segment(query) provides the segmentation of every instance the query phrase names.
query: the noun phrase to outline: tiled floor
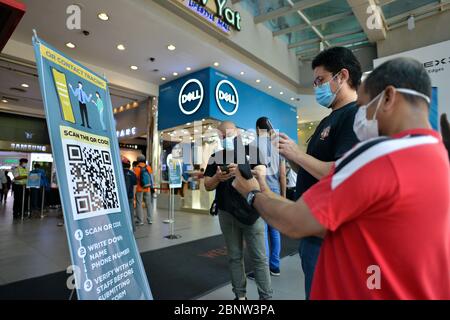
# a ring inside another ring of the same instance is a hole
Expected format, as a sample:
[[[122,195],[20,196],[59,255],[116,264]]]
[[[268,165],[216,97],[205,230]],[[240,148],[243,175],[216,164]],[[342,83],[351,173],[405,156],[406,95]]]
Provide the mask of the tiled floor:
[[[58,222],[62,221],[59,217],[60,211],[49,211],[48,216],[43,219],[26,219],[22,222],[13,221],[11,212],[13,199],[9,197],[6,205],[0,203],[0,285],[64,270],[70,265],[70,259],[64,227],[58,227]],[[154,225],[146,225],[138,227],[135,234],[137,243],[141,252],[158,249],[220,234],[220,229],[217,219],[208,215],[180,212],[175,212],[175,233],[181,235],[181,239],[171,240],[164,238],[169,232],[169,225],[162,222],[167,218],[167,209],[154,209]],[[297,255],[282,260],[282,276],[278,278],[273,277],[274,299],[304,299],[303,280],[303,275],[300,269],[300,261]],[[225,286],[207,294],[200,299],[223,299],[228,300],[234,297],[231,290],[231,284]],[[257,291],[253,281],[248,282],[249,291],[248,298],[257,300]]]

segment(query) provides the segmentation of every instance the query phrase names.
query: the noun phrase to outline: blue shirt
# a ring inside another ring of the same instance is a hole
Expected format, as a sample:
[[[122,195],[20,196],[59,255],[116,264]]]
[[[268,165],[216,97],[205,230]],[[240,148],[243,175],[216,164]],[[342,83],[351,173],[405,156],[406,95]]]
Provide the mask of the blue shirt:
[[[90,102],[91,98],[92,97],[87,96],[87,94],[81,89],[78,87],[75,91],[71,86],[70,88],[74,96],[77,97],[79,102],[83,104]]]

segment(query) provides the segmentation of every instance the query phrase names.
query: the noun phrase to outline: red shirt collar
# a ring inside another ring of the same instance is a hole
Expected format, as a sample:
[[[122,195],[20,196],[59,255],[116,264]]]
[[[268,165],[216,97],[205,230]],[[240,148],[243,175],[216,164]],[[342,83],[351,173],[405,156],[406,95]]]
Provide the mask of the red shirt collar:
[[[403,131],[392,136],[394,138],[402,138],[411,135],[425,135],[432,136],[440,140],[441,142],[442,138],[440,134],[440,133],[431,129],[421,128],[417,128],[419,129],[411,129]]]

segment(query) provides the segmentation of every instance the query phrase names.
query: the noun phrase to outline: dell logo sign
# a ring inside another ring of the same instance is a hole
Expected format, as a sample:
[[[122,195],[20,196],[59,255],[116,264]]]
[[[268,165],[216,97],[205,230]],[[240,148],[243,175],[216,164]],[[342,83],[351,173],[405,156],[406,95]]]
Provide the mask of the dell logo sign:
[[[204,98],[204,91],[202,83],[196,79],[191,79],[186,82],[182,87],[180,91],[179,96],[178,103],[179,101],[179,107],[182,112],[187,115],[192,115],[200,108]]]
[[[222,80],[217,84],[215,98],[216,96],[216,102],[221,111],[225,114],[229,116],[234,115],[238,111],[239,103],[239,98],[238,93],[234,85],[230,81],[226,80]]]

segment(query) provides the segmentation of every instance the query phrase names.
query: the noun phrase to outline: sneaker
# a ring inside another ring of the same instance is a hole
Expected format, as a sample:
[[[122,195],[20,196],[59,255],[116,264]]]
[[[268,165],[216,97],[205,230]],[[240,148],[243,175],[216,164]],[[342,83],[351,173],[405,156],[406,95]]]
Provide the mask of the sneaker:
[[[152,223],[153,225],[153,221],[151,220],[146,222],[151,225]]]
[[[280,276],[281,273],[279,268],[270,268],[270,274],[273,276]]]
[[[252,272],[248,274],[247,277],[251,280],[255,280],[255,276],[254,272]]]
[[[136,225],[138,226],[142,226],[145,224],[142,222],[136,222]]]

